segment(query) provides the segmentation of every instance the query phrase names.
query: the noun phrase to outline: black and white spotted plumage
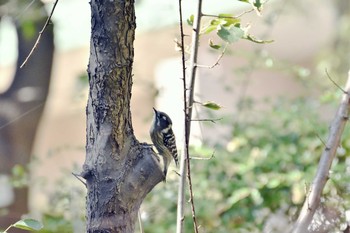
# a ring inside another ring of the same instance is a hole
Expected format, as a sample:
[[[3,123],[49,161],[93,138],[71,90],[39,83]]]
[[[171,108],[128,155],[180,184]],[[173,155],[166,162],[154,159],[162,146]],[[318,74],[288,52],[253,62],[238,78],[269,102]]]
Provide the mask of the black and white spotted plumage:
[[[178,156],[177,152],[175,136],[172,129],[172,122],[170,118],[166,113],[158,111],[154,108],[154,115],[153,122],[151,126],[150,133],[151,139],[159,154],[162,156],[164,164],[164,174],[166,177],[168,166],[173,158],[177,166],[178,164]]]

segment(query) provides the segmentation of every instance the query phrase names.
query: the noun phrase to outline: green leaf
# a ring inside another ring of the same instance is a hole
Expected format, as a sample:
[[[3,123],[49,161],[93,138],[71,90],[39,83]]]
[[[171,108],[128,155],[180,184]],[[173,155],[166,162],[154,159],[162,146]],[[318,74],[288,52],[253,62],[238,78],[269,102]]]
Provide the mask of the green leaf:
[[[217,18],[210,21],[209,25],[206,26],[201,29],[201,34],[208,34],[213,31],[215,30],[219,31],[222,27],[226,28],[227,30],[231,27],[229,26],[234,26],[238,28],[240,28],[240,22],[241,22],[239,18],[232,18],[232,16],[228,14],[219,14]]]
[[[261,0],[257,0],[253,3],[254,7],[255,7],[260,11],[261,11],[263,4],[259,1]]]
[[[237,41],[243,37],[244,35],[244,31],[240,28],[233,26],[232,26],[228,28],[224,27],[220,27],[220,28],[217,33],[220,38],[229,43],[232,43]]]
[[[194,15],[192,14],[187,20],[188,25],[193,26],[194,19]]]
[[[218,25],[209,25],[205,27],[201,30],[201,34],[204,34],[202,33],[207,34],[208,34],[213,31],[216,30],[217,26]]]
[[[34,230],[39,230],[43,228],[43,226],[39,221],[32,219],[22,219],[24,220],[20,220],[14,224],[13,223],[13,227],[25,230],[33,231]]]
[[[221,24],[222,24],[223,19],[214,19],[210,21],[210,25],[212,25],[215,26],[213,25],[217,26]]]
[[[225,21],[227,21],[223,24],[222,25],[226,27],[228,27],[232,25],[238,27],[240,27],[240,23],[241,23],[240,19],[236,18],[238,19],[234,18],[225,18]]]
[[[204,33],[204,34],[208,34],[213,31],[217,29],[218,25],[220,25],[221,21],[221,19],[214,19],[210,21],[209,25],[206,26],[201,29],[201,34]]]
[[[249,0],[238,0],[241,2],[249,3],[250,4]]]
[[[218,110],[222,108],[223,107],[213,102],[210,101],[202,104],[203,106],[213,110]]]
[[[236,26],[240,24],[241,20],[239,18],[235,18],[232,14],[220,14],[218,15],[219,19],[218,20],[220,21],[220,25],[223,25],[227,27],[231,25],[235,25]]]
[[[217,50],[217,49],[221,48],[221,46],[213,43],[213,42],[210,38],[209,40],[209,46],[212,48]]]

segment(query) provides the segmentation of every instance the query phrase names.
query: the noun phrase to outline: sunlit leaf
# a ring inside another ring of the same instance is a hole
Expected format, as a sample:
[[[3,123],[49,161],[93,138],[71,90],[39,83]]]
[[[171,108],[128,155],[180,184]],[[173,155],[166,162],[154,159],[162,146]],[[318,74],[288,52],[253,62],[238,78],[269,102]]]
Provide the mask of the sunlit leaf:
[[[230,18],[225,18],[225,22],[226,21],[223,25],[227,27],[232,25],[238,27],[240,27],[240,21],[241,23],[240,19]]]
[[[213,110],[217,110],[221,109],[221,106],[213,102],[210,101],[202,104],[203,106]]]
[[[216,30],[217,30],[219,24],[224,23],[220,20],[222,19],[214,19],[210,21],[209,25],[204,26],[201,30],[201,33],[208,34],[213,31]]]
[[[209,25],[205,27],[201,30],[201,34],[208,34],[213,31],[217,29],[217,25]]]
[[[222,47],[221,46],[213,43],[213,42],[210,38],[209,42],[209,46],[214,49],[218,49]]]
[[[233,26],[232,26],[228,28],[224,27],[221,27],[218,31],[217,33],[219,37],[223,39],[225,41],[231,43],[235,42],[242,38],[244,35],[244,31],[240,28]]]
[[[222,19],[214,19],[210,21],[210,25],[215,25],[216,26],[222,24]]]
[[[33,219],[22,219],[24,220],[20,220],[14,224],[13,223],[13,227],[25,230],[29,230],[30,231],[34,230],[38,230],[42,229],[43,225],[38,221]]]
[[[194,15],[192,14],[187,20],[188,25],[193,26],[194,19]]]
[[[219,19],[218,20],[220,21],[220,25],[223,25],[227,27],[231,25],[233,25],[237,26],[241,22],[240,18],[236,18],[231,14],[220,14],[218,15]]]

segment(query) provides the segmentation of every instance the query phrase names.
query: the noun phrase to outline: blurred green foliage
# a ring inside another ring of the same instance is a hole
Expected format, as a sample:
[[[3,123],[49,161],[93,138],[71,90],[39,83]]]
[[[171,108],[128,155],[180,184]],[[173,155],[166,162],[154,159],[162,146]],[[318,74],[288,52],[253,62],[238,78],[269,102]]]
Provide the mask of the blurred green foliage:
[[[235,115],[226,116],[223,124],[233,127],[231,138],[227,143],[191,148],[191,156],[203,156],[206,160],[191,159],[194,195],[200,232],[215,232],[219,233],[236,232],[281,232],[280,228],[272,226],[281,220],[271,218],[276,215],[284,219],[284,229],[288,228],[295,219],[302,204],[310,183],[316,171],[319,158],[323,150],[328,131],[328,123],[319,119],[319,108],[313,102],[303,98],[292,101],[279,100],[270,108],[244,118],[238,122],[233,120],[239,117]],[[72,179],[66,178],[56,183],[57,190],[50,195],[50,205],[42,217],[41,221],[44,227],[38,232],[47,233],[70,233],[77,229],[82,229],[85,215],[83,192],[80,182],[71,183]],[[141,207],[141,215],[144,233],[170,233],[176,231],[176,212],[178,181],[176,175],[171,174],[166,183],[160,183],[146,198]],[[350,148],[350,131],[346,128],[338,154],[333,164],[331,173],[324,192],[319,213],[326,210],[330,210],[334,212],[332,219],[335,223],[328,232],[337,232],[345,221],[344,213],[350,206],[349,200],[345,197],[349,194],[349,169],[347,169],[349,162],[347,155]],[[193,232],[190,203],[186,203],[185,232]],[[243,113],[254,111],[254,102],[242,109]],[[315,224],[315,228],[326,225],[321,220]],[[135,232],[139,232],[137,225]],[[209,141],[203,144],[210,145]]]
[[[74,232],[73,229],[73,225],[74,219],[69,219],[65,218],[63,214],[51,214],[47,213],[42,216],[42,223],[44,227],[43,229],[38,232],[43,233],[70,233]]]
[[[204,160],[191,159],[192,171],[192,179],[198,222],[202,233],[209,232],[225,233],[230,232],[282,232],[280,228],[272,226],[281,220],[272,217],[278,216],[284,220],[284,228],[289,227],[295,219],[302,204],[310,183],[315,174],[320,156],[324,148],[328,133],[328,122],[320,119],[322,111],[313,99],[302,98],[287,100],[280,98],[272,104],[268,100],[265,104],[271,107],[258,111],[253,100],[249,100],[249,104],[243,103],[238,104],[239,111],[235,114],[225,116],[223,120],[211,126],[222,124],[232,128],[230,139],[225,142],[214,145],[210,142],[203,142],[204,146],[191,148],[191,156],[208,158]],[[42,222],[44,227],[40,232],[44,233],[73,232],[77,224],[82,230],[85,214],[83,193],[81,184],[70,177],[59,181],[55,186],[58,189],[49,196],[50,206],[42,216]],[[141,207],[141,215],[144,233],[171,233],[176,231],[176,212],[178,184],[177,176],[170,169],[170,175],[166,183],[159,183],[146,198]],[[344,132],[343,137],[326,186],[318,214],[322,215],[325,210],[332,210],[335,214],[331,217],[336,224],[327,232],[337,232],[338,228],[344,225],[345,219],[344,213],[350,206],[349,200],[345,197],[349,195],[349,160],[347,155],[350,149],[350,132],[347,127]],[[185,232],[193,232],[193,227],[189,203],[186,204]],[[335,104],[329,108],[334,112],[339,101],[339,94],[331,98],[327,97],[327,102]],[[314,224],[315,228],[325,226],[323,218]],[[139,232],[137,224],[135,232]],[[220,114],[220,111],[214,111],[208,110]],[[71,174],[68,170],[64,174]],[[13,172],[17,174],[22,172]]]
[[[49,205],[45,211],[42,216],[42,222],[44,227],[39,233],[60,233],[83,232],[86,230],[84,225],[85,219],[85,199],[86,191],[84,186],[75,178],[72,176],[70,171],[67,170],[63,172],[67,175],[62,178],[58,180],[55,184],[56,190],[49,194]],[[76,166],[73,170],[77,170]]]
[[[192,148],[192,155],[197,154],[210,156],[215,149],[214,157],[208,160],[192,160],[192,177],[198,221],[201,226],[201,232],[216,232],[220,233],[235,232],[262,232],[270,216],[281,212],[287,223],[293,221],[298,212],[298,208],[302,205],[306,191],[317,169],[318,161],[324,147],[322,140],[326,140],[328,128],[326,123],[320,120],[315,108],[310,107],[310,103],[303,99],[298,99],[293,102],[281,101],[270,109],[260,113],[256,118],[235,124],[231,139],[228,144],[209,147]],[[147,198],[143,205],[145,232],[174,232],[176,221],[176,197],[177,189],[176,180],[174,183],[160,184],[155,189]],[[331,200],[337,200],[338,205],[342,210],[350,208],[349,201],[340,197],[348,194],[349,175],[346,169],[347,153],[350,149],[349,130],[346,129],[338,156],[334,163],[329,181],[324,192],[324,199],[322,205],[328,205]],[[186,220],[186,232],[192,232],[193,228],[189,211]],[[344,211],[339,212],[343,212],[336,217],[342,222]],[[233,115],[226,118],[234,119]]]

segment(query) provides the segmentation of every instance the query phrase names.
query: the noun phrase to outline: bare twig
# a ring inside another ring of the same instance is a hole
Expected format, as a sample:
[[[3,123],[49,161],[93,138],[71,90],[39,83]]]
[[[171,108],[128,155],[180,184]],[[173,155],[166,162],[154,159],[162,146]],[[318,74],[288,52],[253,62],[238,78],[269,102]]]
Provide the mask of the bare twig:
[[[173,170],[174,173],[180,177],[182,175],[180,173],[175,170]]]
[[[326,149],[329,149],[324,140],[320,137],[318,133],[315,133],[316,137],[320,140]]]
[[[40,41],[41,37],[48,25],[50,21],[56,6],[58,2],[58,0],[56,0],[54,4],[50,14],[47,19],[42,29],[39,33],[38,37],[35,43],[27,57],[26,57],[24,61],[21,65],[20,68],[23,68],[27,62],[29,58],[30,58],[37,47]]]
[[[201,157],[190,157],[190,159],[197,160],[210,160],[215,157],[214,154],[215,154],[215,150],[209,158]]]
[[[36,0],[32,0],[21,12],[16,15],[18,16],[15,16],[15,18],[16,20],[23,16],[24,14],[25,16],[25,13],[33,4]]]
[[[327,76],[332,83],[344,93],[346,93],[346,91],[335,82],[331,77],[328,72],[327,68],[326,67],[325,71],[327,75]]]
[[[1,130],[6,127],[21,119],[31,113],[35,111],[44,105],[44,101],[43,103],[41,103],[25,112],[20,115],[15,117],[16,116],[11,116],[12,118],[13,119],[8,122],[2,125],[0,125],[0,130]]]
[[[84,181],[80,178],[81,176],[73,172],[72,171],[72,175],[76,177],[86,188],[87,186],[85,181]]]
[[[350,90],[350,72],[349,72],[347,81],[344,93],[340,105],[334,118],[331,124],[330,129],[329,135],[326,144],[326,148],[324,149],[320,159],[318,167],[317,172],[312,183],[310,187],[310,191],[307,196],[301,211],[297,220],[294,226],[293,233],[303,233],[308,232],[308,228],[313,218],[314,214],[316,210],[319,205],[322,192],[325,185],[328,179],[330,167],[335,156],[340,143],[341,137],[349,115],[350,107],[350,97],[348,94]]]
[[[202,68],[207,68],[211,69],[217,66],[218,64],[219,66],[219,62],[222,58],[226,51],[226,49],[228,44],[227,42],[223,50],[219,56],[218,57],[215,63],[212,65],[211,66],[203,65],[196,64],[197,67]]]
[[[234,19],[239,18],[246,14],[251,12],[255,10],[254,9],[250,9],[250,10],[245,11],[238,15],[234,16],[221,16],[219,15],[205,14],[203,12],[202,16],[210,17],[223,18],[230,18]]]
[[[213,158],[211,157],[207,158],[203,157],[192,156],[191,155],[190,160],[210,160]]]
[[[193,119],[190,121],[205,121],[209,122],[216,123],[216,121],[218,121],[222,120],[222,118],[219,118],[215,119]]]

